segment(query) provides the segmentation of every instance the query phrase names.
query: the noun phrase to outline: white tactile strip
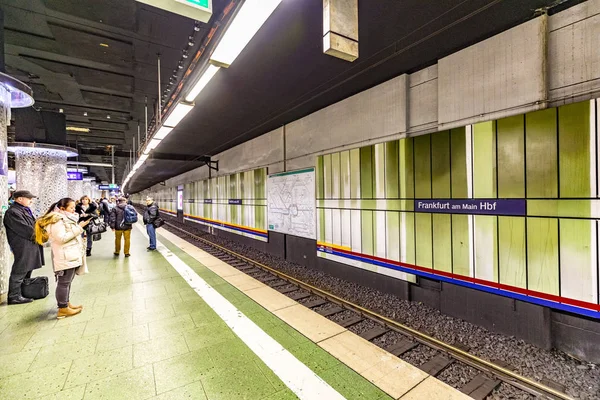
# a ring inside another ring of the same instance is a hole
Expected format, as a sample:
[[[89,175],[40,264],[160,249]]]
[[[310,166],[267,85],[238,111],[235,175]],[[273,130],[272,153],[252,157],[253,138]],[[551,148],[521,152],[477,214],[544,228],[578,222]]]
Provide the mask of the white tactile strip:
[[[184,262],[157,240],[157,249],[161,254],[198,294],[219,316],[242,341],[281,379],[284,384],[301,399],[311,400],[316,399],[344,399],[344,397],[267,334],[199,276]],[[147,238],[146,233],[140,223],[136,225]]]

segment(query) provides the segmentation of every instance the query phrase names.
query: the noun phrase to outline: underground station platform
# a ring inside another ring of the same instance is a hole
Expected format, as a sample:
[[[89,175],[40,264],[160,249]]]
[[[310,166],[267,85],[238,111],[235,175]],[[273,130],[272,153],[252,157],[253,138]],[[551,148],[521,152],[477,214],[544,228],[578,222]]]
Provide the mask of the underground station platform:
[[[167,231],[160,229],[158,251],[146,251],[147,239],[141,229],[134,228],[130,258],[113,257],[111,232],[95,244],[92,257],[88,259],[89,273],[74,280],[70,301],[84,306],[81,314],[57,321],[52,281],[49,297],[29,304],[0,307],[0,399],[265,399],[468,399],[465,395],[234,268]],[[35,275],[51,274],[48,265]]]

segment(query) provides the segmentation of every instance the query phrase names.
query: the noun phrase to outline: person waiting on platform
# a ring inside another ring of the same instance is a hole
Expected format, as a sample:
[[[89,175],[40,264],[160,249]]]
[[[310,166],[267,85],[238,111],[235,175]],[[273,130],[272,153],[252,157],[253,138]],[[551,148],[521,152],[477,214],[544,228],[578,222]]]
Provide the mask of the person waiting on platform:
[[[152,251],[156,250],[156,223],[159,219],[159,211],[158,207],[154,202],[153,198],[147,196],[146,201],[147,208],[144,213],[143,217],[143,221],[146,226],[147,231],[149,238],[149,246],[146,250]]]
[[[9,282],[8,304],[22,304],[32,302],[33,299],[22,297],[21,285],[24,279],[29,279],[33,270],[40,268],[44,265],[44,259],[43,248],[35,242],[34,231],[35,219],[31,210],[29,207],[36,196],[26,190],[18,190],[13,195],[14,203],[9,207],[4,216],[3,221],[6,230],[8,242],[14,256],[14,261],[11,270]]]
[[[80,217],[79,221],[90,220],[97,216],[97,206],[94,201],[93,203],[87,195],[85,195],[80,199],[80,203],[76,207],[75,211]],[[87,238],[86,256],[91,256],[92,247],[93,243],[92,236],[89,232],[85,231],[83,236]]]
[[[36,222],[36,242],[40,244],[50,241],[53,267],[57,281],[56,298],[58,307],[57,318],[61,319],[81,313],[83,306],[70,304],[70,290],[75,274],[84,274],[87,268],[82,235],[85,227],[89,224],[90,220],[79,221],[80,217],[75,211],[75,200],[68,198],[64,198],[51,206],[47,213]]]
[[[115,243],[114,256],[118,257],[120,255],[121,243],[121,238],[124,237],[124,249],[125,257],[130,257],[130,242],[132,225],[125,222],[125,209],[127,206],[127,199],[121,196],[118,200],[117,205],[111,211],[110,220],[109,224],[113,232],[115,232]]]

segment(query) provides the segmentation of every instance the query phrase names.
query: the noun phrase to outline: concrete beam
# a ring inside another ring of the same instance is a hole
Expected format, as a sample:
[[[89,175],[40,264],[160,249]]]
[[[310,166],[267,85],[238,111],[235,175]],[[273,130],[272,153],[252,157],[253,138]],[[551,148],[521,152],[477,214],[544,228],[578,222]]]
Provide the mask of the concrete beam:
[[[358,0],[323,0],[323,53],[351,62],[357,59],[359,55],[358,38]]]

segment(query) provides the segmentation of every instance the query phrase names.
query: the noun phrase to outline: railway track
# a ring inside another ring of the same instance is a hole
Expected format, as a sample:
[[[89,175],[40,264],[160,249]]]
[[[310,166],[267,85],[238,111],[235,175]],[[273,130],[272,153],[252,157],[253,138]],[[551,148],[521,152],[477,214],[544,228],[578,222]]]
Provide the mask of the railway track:
[[[506,363],[488,361],[470,353],[468,348],[460,344],[450,344],[346,300],[342,298],[219,245],[166,221],[166,226],[180,236],[192,239],[198,247],[243,272],[268,285],[272,288],[346,328],[402,359],[420,346],[424,346],[435,351],[433,356],[418,367],[432,376],[438,376],[452,365],[463,365],[473,368],[477,371],[473,378],[458,390],[475,399],[487,399],[502,382],[537,398],[568,400],[574,399],[564,392],[565,387],[552,381],[538,382],[517,373]],[[398,339],[387,345],[378,344],[378,339],[391,334],[398,335]],[[352,327],[360,327],[364,328],[357,332]]]

